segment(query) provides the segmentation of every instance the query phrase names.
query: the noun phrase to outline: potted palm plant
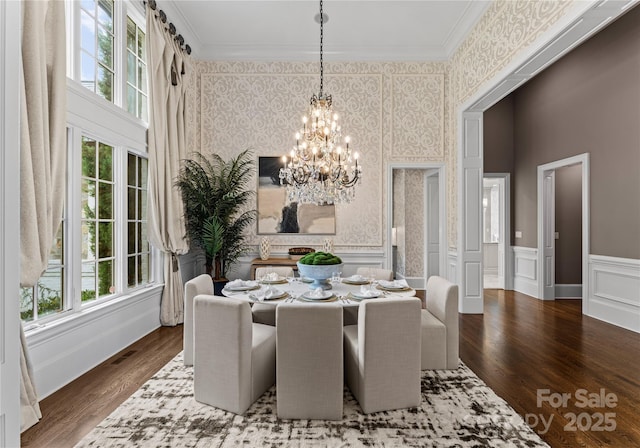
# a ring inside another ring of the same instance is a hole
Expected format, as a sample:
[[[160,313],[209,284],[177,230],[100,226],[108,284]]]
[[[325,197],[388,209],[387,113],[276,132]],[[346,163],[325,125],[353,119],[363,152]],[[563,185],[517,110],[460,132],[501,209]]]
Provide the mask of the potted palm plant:
[[[213,279],[217,295],[227,281],[226,276],[229,269],[247,249],[245,229],[255,220],[256,210],[247,210],[247,204],[256,192],[248,188],[255,171],[255,164],[251,150],[244,150],[238,156],[226,161],[216,154],[212,155],[209,159],[200,154],[196,154],[190,159],[184,160],[176,182],[183,199],[185,218],[186,236],[190,241],[190,246],[201,248],[205,253],[206,269]]]

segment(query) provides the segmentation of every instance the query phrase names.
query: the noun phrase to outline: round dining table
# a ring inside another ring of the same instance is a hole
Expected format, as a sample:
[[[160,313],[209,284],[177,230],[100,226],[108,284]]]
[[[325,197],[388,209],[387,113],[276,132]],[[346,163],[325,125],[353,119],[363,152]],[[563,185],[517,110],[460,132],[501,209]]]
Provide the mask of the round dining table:
[[[276,306],[281,303],[296,301],[300,303],[321,303],[336,302],[345,307],[357,307],[362,300],[372,300],[383,297],[412,297],[416,295],[416,291],[408,286],[402,289],[396,288],[387,289],[374,280],[373,286],[369,281],[364,284],[351,282],[347,279],[342,278],[331,282],[332,288],[324,291],[315,291],[310,288],[310,284],[298,278],[292,280],[283,278],[273,281],[244,281],[240,283],[236,283],[237,287],[229,286],[222,290],[222,294],[227,297],[235,298],[253,303],[258,303]]]

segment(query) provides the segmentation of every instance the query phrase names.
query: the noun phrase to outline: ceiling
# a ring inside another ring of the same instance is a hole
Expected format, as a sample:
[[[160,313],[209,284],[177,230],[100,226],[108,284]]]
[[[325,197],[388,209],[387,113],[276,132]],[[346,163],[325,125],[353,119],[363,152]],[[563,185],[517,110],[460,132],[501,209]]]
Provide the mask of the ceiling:
[[[324,52],[326,61],[436,61],[449,59],[491,2],[483,0],[431,0],[427,1],[379,0],[354,0],[348,1],[324,0],[324,12],[330,17],[324,28]],[[221,1],[165,0],[158,3],[192,48],[194,57],[205,60],[300,61],[314,61],[319,59],[319,46],[320,26],[313,18],[319,13],[319,2],[314,0],[247,0]]]

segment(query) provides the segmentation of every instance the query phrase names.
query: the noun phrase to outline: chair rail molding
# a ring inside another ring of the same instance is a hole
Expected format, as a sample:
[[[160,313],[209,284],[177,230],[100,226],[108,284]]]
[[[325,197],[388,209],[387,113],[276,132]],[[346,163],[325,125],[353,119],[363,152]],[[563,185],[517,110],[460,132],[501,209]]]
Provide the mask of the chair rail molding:
[[[640,260],[594,255],[589,255],[589,294],[587,298],[588,303],[589,316],[593,317],[636,332],[640,332]]]

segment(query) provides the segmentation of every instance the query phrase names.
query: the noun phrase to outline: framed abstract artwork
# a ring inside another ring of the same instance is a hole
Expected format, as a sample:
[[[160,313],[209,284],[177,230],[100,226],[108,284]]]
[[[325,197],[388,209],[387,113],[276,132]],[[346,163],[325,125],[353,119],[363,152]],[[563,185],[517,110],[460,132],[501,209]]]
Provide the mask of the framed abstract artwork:
[[[257,234],[335,234],[335,205],[323,205],[301,204],[287,201],[286,188],[280,184],[279,171],[282,166],[282,161],[280,157],[259,157],[258,164],[257,207],[258,212],[257,225]]]

